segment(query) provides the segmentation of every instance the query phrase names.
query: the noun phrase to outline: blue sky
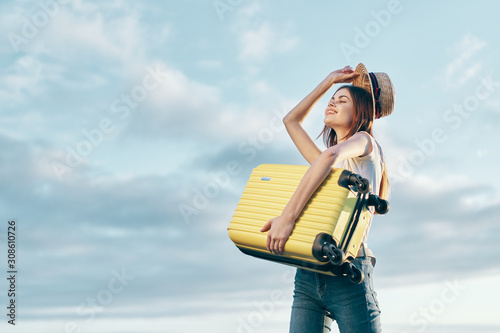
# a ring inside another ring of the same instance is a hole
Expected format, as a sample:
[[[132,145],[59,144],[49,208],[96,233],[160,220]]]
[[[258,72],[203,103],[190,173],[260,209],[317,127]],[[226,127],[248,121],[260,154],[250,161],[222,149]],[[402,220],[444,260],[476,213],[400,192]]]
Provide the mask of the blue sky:
[[[7,274],[7,220],[18,220],[18,303],[16,328],[8,324],[5,314],[0,321],[1,332],[86,332],[105,333],[168,332],[287,332],[295,269],[243,256],[229,240],[226,229],[251,170],[261,163],[306,164],[284,129],[280,119],[331,71],[361,62],[371,71],[389,73],[396,90],[395,113],[376,122],[373,133],[384,149],[392,185],[391,212],[375,218],[370,235],[370,246],[378,257],[375,278],[385,332],[499,332],[496,297],[500,280],[499,253],[500,179],[496,176],[500,111],[500,78],[497,5],[487,1],[467,2],[365,1],[355,2],[313,1],[111,1],[46,0],[0,2],[0,162],[0,253],[2,273]],[[326,94],[303,124],[315,138],[321,131]],[[0,293],[1,306],[8,306],[7,280],[2,278]]]

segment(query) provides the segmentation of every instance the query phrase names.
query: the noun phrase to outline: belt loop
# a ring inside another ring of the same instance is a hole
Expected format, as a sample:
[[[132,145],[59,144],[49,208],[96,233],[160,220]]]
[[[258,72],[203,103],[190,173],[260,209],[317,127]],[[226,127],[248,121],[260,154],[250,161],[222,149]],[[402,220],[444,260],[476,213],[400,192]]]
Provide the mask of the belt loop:
[[[367,257],[366,250],[365,251],[365,246],[364,242],[362,242],[360,248],[361,250],[362,248],[361,256],[363,257]]]

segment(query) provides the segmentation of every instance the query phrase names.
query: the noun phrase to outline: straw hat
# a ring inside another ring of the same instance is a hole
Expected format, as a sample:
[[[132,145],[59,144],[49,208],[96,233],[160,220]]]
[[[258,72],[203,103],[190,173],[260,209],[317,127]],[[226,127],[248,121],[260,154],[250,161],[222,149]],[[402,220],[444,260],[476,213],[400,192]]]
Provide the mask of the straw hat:
[[[361,63],[356,66],[355,72],[361,74],[352,81],[353,85],[364,89],[371,93],[373,99],[374,119],[378,119],[382,117],[390,115],[393,111],[395,98],[394,89],[393,85],[389,77],[386,73],[376,73],[368,72],[365,66]]]

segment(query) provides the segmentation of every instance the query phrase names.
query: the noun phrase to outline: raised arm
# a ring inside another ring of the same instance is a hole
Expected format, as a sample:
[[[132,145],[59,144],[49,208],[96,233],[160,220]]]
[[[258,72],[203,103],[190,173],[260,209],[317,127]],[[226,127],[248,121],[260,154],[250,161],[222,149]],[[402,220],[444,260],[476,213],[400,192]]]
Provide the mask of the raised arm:
[[[303,121],[320,98],[336,83],[350,82],[354,78],[359,75],[351,67],[347,66],[342,69],[335,71],[329,74],[321,83],[284,117],[283,121],[288,132],[294,143],[307,161],[311,164],[318,158],[322,151],[317,146],[312,139],[307,133],[302,126]]]

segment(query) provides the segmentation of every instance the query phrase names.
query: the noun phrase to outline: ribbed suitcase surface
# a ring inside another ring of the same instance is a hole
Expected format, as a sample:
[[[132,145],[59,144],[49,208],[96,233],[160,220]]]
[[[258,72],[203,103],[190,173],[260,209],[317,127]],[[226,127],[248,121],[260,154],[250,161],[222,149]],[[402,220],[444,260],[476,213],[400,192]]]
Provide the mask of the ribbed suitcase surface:
[[[245,253],[262,258],[322,272],[333,275],[327,260],[314,255],[313,248],[319,234],[326,234],[331,235],[335,244],[344,251],[348,259],[352,260],[356,256],[370,217],[370,211],[364,206],[358,204],[358,196],[350,190],[348,185],[342,184],[343,169],[334,169],[316,191],[306,205],[296,222],[293,232],[285,245],[283,256],[274,255],[266,249],[267,232],[259,231],[269,219],[279,216],[298,186],[309,166],[270,164],[262,164],[254,169],[241,197],[228,228],[229,236],[236,246]],[[356,210],[360,210],[357,225],[352,233],[348,233],[352,220],[357,217]],[[349,239],[345,238],[349,234]]]

